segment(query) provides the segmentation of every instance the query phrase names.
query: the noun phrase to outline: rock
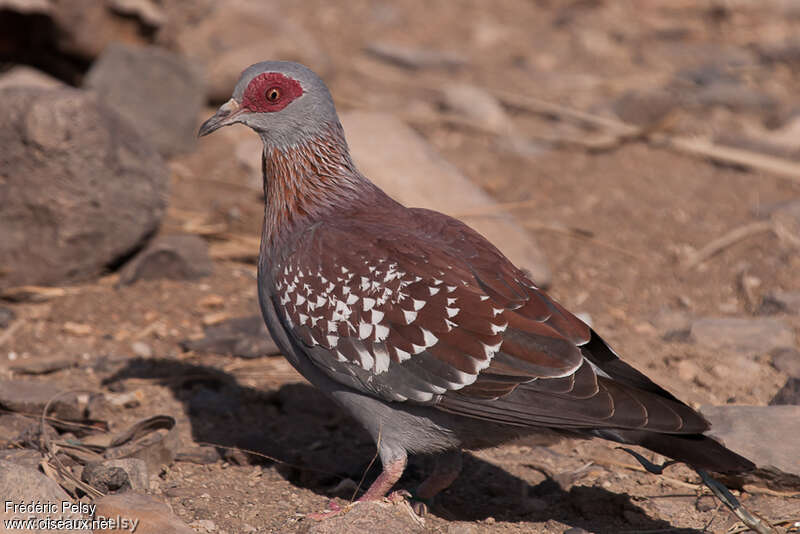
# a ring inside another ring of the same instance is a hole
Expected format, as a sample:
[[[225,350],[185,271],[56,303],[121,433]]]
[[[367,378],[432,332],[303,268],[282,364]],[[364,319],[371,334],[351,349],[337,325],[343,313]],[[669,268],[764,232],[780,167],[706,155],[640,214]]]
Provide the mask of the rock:
[[[487,193],[471,182],[433,150],[420,136],[404,123],[388,114],[365,112],[349,112],[340,115],[356,165],[368,177],[391,196],[407,206],[435,209],[446,213],[457,214],[493,205],[495,201]],[[544,257],[534,240],[509,214],[470,220],[470,225],[501,249],[518,267],[530,270],[534,281],[542,287],[549,285],[552,276]]]
[[[0,89],[24,86],[46,88],[55,88],[65,86],[61,81],[45,73],[31,67],[24,65],[16,65],[0,75]]]
[[[448,522],[447,527],[446,534],[480,534],[480,531],[477,525],[463,521],[458,522]]]
[[[112,492],[123,492],[131,489],[132,486],[127,473],[122,467],[108,465],[104,462],[88,463],[84,468],[81,475],[81,480],[87,483],[95,488],[105,494]],[[140,462],[144,463],[141,459]]]
[[[216,524],[212,520],[206,519],[201,519],[192,522],[190,526],[196,530],[200,532],[212,533],[217,530]]]
[[[418,533],[424,532],[424,522],[414,512],[405,500],[397,503],[375,502],[363,502],[357,504],[342,514],[317,522],[309,522],[309,527],[302,532],[306,534],[337,534],[353,532],[369,532],[373,534]]]
[[[795,201],[784,205],[773,211],[771,215],[771,220],[774,224],[775,230],[780,240],[793,247],[800,247],[800,201]]]
[[[103,477],[108,478],[112,475],[117,477],[127,483],[127,488],[136,491],[145,491],[149,489],[150,485],[148,469],[146,462],[138,458],[124,458],[120,459],[115,459],[105,460],[97,464],[88,464],[84,470],[83,476],[93,476],[92,474],[86,475],[86,468],[92,467],[93,472]],[[121,470],[125,475],[125,477],[121,477],[112,473],[117,470]],[[107,474],[103,474],[104,470]]]
[[[746,354],[762,354],[767,353],[774,349],[794,346],[795,340],[794,332],[786,323],[778,319],[766,318],[704,318],[693,321],[691,328],[691,338],[699,344],[717,350],[731,350]]]
[[[448,52],[419,48],[413,48],[386,42],[375,42],[367,45],[366,52],[382,60],[395,65],[411,69],[429,69],[433,68],[456,69],[464,66],[469,62],[465,56],[456,52]]]
[[[264,321],[260,315],[234,318],[205,328],[205,337],[198,340],[186,340],[181,342],[182,349],[189,351],[207,352],[230,355],[245,358],[255,358],[265,356],[279,355],[280,351],[267,330]]]
[[[800,291],[776,291],[764,297],[764,301],[768,301],[769,305],[775,306],[778,310],[796,315],[800,315]]]
[[[0,461],[4,461],[16,464],[31,469],[37,469],[43,457],[41,453],[33,449],[8,449],[4,450],[0,450]]]
[[[128,285],[140,280],[157,279],[164,278],[180,280],[191,280],[209,276],[214,268],[208,253],[208,247],[205,240],[195,235],[168,235],[158,237],[124,266],[120,273],[119,285]]]
[[[0,380],[0,407],[24,414],[41,414],[49,401],[49,406],[47,415],[67,420],[81,420],[83,416],[83,409],[79,400],[79,394],[69,393],[60,394],[61,388],[50,382],[34,382],[18,380]]]
[[[773,366],[777,369],[787,374],[791,377],[800,378],[800,351],[788,348],[781,348],[771,352]]]
[[[271,58],[295,61],[305,64],[324,77],[330,72],[331,63],[329,58],[310,33],[283,17],[274,16],[274,11],[260,1],[235,1],[219,4],[215,11],[202,17],[198,24],[183,27],[177,37],[177,45],[181,52],[204,69],[206,93],[208,99],[213,102],[223,102],[228,100],[243,68],[251,64]]]
[[[800,410],[800,406],[703,406],[700,411],[713,424],[709,434],[723,442],[727,447],[753,461],[758,466],[755,473],[745,476],[746,480],[762,480],[774,487],[800,487]]]
[[[769,403],[770,406],[779,405],[793,405],[800,406],[800,378],[790,377]]]
[[[488,92],[475,86],[464,84],[454,83],[446,86],[443,92],[443,105],[452,112],[471,119],[487,128],[497,133],[508,135],[512,133],[513,126],[507,113],[498,100]]]
[[[162,160],[149,143],[140,136],[122,119],[87,93],[73,89],[44,89],[25,87],[0,90],[0,144],[3,148],[3,157],[0,161],[0,199],[0,255],[3,259],[4,276],[0,277],[0,288],[28,285],[43,285],[89,279],[103,272],[118,259],[127,255],[155,231],[164,213],[166,202],[167,171]]]
[[[136,523],[135,530],[131,530],[131,523],[115,530],[103,530],[104,533],[124,534],[134,531],[138,534],[196,534],[193,530],[172,512],[168,506],[152,497],[131,492],[121,494],[107,495],[96,501],[96,517],[113,518],[119,517]]]
[[[573,527],[563,531],[563,534],[592,534],[591,532],[579,527]]]
[[[749,111],[762,112],[776,107],[777,103],[772,97],[738,82],[722,81],[724,82],[715,82],[701,88],[690,97],[694,103],[701,107],[721,106],[736,111]]]
[[[769,147],[767,152],[786,157],[795,157],[800,156],[800,114],[790,119],[778,129],[772,130],[766,130],[760,127],[752,128],[747,133],[757,143]]]
[[[0,448],[7,447],[19,440],[20,435],[24,433],[29,432],[40,423],[40,422],[31,417],[27,417],[13,413],[7,414],[0,414]]]
[[[694,381],[701,373],[701,371],[697,364],[692,361],[687,359],[679,361],[677,365],[677,370],[679,378],[684,382],[688,383]]]
[[[15,312],[9,308],[0,306],[0,329],[6,328],[15,320],[16,316]]]
[[[203,106],[204,96],[202,77],[184,58],[160,48],[131,46],[115,43],[106,48],[87,74],[84,85],[97,93],[98,97],[134,125],[138,132],[152,142],[162,155],[168,156],[189,150],[195,145],[197,118]]]
[[[51,13],[52,9],[51,2],[48,0],[0,0],[0,10],[7,10],[28,15],[37,14],[43,15]]]
[[[675,91],[660,89],[651,91],[629,91],[623,94],[612,106],[615,113],[621,120],[629,124],[639,127],[648,132],[659,129],[667,123],[673,111],[680,107],[681,103]]]
[[[650,319],[650,323],[659,331],[665,340],[680,341],[685,341],[689,336],[693,318],[685,311],[665,308],[660,310]]]
[[[179,450],[176,456],[175,460],[179,462],[187,462],[202,465],[215,463],[220,460],[220,456],[219,452],[215,447],[207,446],[197,446]]]
[[[9,413],[0,415],[0,447],[9,446],[17,446],[37,448],[41,446],[42,431],[46,440],[54,440],[58,438],[57,432],[51,425],[46,423],[42,425],[41,420],[36,417],[27,417],[13,413]]]
[[[761,58],[766,62],[773,63],[784,63],[790,65],[795,65],[800,64],[800,40],[795,39],[792,39],[777,43],[771,43],[767,45],[757,45]],[[792,5],[794,2],[787,2],[788,5]]]
[[[137,18],[128,16],[119,16],[110,9],[109,2],[93,0],[71,0],[67,2],[51,2],[53,6],[51,16],[57,30],[54,34],[58,50],[65,54],[77,56],[86,60],[94,59],[102,53],[104,49],[112,43],[119,42],[131,44],[145,44],[149,39],[146,34],[153,34]]]
[[[20,510],[16,512],[12,510],[5,512],[5,505],[0,510],[0,519],[5,520],[15,518],[20,519],[32,517],[39,519],[50,518],[54,520],[61,519],[81,519],[83,515],[68,510],[62,512],[62,503],[71,501],[70,496],[54,481],[44,475],[37,470],[6,461],[0,459],[0,494],[5,502],[30,504],[37,502],[48,505],[55,504],[55,510],[45,510],[40,512]],[[32,532],[47,533],[61,533],[61,529],[40,529]],[[89,530],[79,529],[69,531],[80,534],[91,534]]]
[[[131,349],[135,355],[141,358],[148,358],[152,357],[153,352],[151,347],[148,344],[141,341],[137,341],[131,344]]]
[[[107,460],[102,463],[107,467],[122,469],[128,476],[131,487],[134,491],[147,491],[150,487],[150,475],[147,468],[147,462],[138,458],[120,458],[116,460]]]
[[[144,24],[153,28],[159,28],[167,22],[167,16],[163,9],[151,0],[109,0],[108,5],[115,12],[128,16],[135,16]]]

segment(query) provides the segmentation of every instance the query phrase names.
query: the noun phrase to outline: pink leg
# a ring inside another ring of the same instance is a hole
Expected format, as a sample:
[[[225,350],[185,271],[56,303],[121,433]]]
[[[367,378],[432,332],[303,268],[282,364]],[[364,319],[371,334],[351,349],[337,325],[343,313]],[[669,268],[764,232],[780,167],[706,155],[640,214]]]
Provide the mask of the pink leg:
[[[383,499],[392,487],[401,477],[406,467],[407,459],[404,455],[404,457],[392,461],[384,465],[382,473],[378,477],[368,489],[356,502],[373,501],[378,501]],[[320,513],[313,513],[307,514],[308,518],[320,521],[338,515],[347,509],[341,509],[333,500],[329,505],[329,511]],[[400,496],[400,492],[395,492],[389,498],[391,499],[396,493]]]
[[[423,500],[430,500],[453,483],[460,474],[462,463],[461,451],[453,451],[442,454],[437,458],[433,471],[426,480],[421,483],[416,492],[416,497]]]
[[[405,456],[393,461],[384,466],[383,471],[364,494],[358,500],[359,502],[380,500],[384,498],[389,491],[400,478],[405,470],[407,459]]]

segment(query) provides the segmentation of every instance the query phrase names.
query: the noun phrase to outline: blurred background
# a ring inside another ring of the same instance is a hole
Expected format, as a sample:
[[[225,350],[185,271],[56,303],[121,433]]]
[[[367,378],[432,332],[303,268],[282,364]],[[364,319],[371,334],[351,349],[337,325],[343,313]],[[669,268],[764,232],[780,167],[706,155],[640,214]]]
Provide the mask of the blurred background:
[[[494,2],[211,0],[0,0],[0,419],[43,409],[48,393],[88,387],[92,395],[74,398],[73,420],[112,432],[157,413],[175,418],[180,439],[167,462],[151,464],[146,489],[199,532],[297,531],[296,513],[322,508],[331,496],[350,497],[374,449],[368,437],[306,385],[278,354],[257,313],[255,274],[263,204],[259,138],[241,125],[196,140],[197,126],[229,98],[242,69],[266,58],[299,61],[316,71],[331,89],[357,164],[364,174],[407,205],[431,207],[459,217],[483,233],[567,307],[592,324],[627,360],[695,407],[754,405],[765,411],[721,414],[783,430],[799,423],[800,375],[800,4],[797,0],[500,1]],[[474,453],[468,461],[468,474],[447,491],[425,527],[438,532],[562,532],[579,527],[595,532],[668,528],[676,532],[724,532],[734,522],[704,499],[691,471],[676,467],[672,484],[633,469],[630,459],[600,443],[567,443],[544,449],[534,442]],[[752,506],[773,519],[798,508],[800,429],[769,442],[785,447],[764,463],[779,466],[777,478],[746,481],[770,489],[748,493]],[[0,430],[0,457],[37,465],[43,457],[20,436],[27,423],[8,419]],[[55,425],[51,439],[79,439],[89,430]],[[424,473],[425,459],[411,466],[406,487]],[[86,461],[73,459],[66,469],[80,481]],[[759,432],[746,424],[742,439],[758,445]],[[56,478],[68,490],[69,475]]]

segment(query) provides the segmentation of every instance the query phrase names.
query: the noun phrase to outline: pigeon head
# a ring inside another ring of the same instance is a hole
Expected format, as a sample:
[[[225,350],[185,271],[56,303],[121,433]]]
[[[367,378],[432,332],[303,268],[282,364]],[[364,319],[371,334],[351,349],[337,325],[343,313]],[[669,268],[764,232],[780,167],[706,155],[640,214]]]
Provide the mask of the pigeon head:
[[[338,118],[329,90],[321,79],[310,69],[297,63],[281,61],[265,61],[253,65],[244,70],[235,88],[231,99],[220,107],[216,114],[203,123],[197,135],[204,136],[224,126],[241,122],[259,133],[265,145],[280,148],[291,147],[339,126]]]

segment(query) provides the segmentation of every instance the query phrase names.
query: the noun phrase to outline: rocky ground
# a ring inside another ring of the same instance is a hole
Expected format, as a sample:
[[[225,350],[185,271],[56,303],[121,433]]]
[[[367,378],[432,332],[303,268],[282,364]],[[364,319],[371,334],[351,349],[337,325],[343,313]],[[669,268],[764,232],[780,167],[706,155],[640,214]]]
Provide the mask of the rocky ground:
[[[623,357],[681,398],[706,412],[727,444],[755,458],[761,470],[745,480],[727,480],[745,505],[786,532],[800,527],[800,103],[800,4],[791,0],[721,1],[351,2],[209,2],[0,0],[0,258],[0,495],[99,505],[98,513],[142,519],[137,532],[550,532],[744,532],[685,466],[670,466],[661,477],[645,473],[633,458],[601,441],[546,443],[531,439],[466,455],[464,473],[419,520],[403,502],[354,507],[340,517],[319,524],[303,516],[335,501],[344,506],[379,473],[367,434],[318,393],[281,358],[257,316],[255,266],[262,207],[258,138],[241,126],[195,141],[195,129],[230,93],[241,69],[268,57],[303,61],[322,75],[332,90],[357,162],[366,175],[407,204],[432,206],[462,218],[486,234],[569,308],[580,313]],[[410,489],[424,477],[431,461],[418,457],[398,486]]]

